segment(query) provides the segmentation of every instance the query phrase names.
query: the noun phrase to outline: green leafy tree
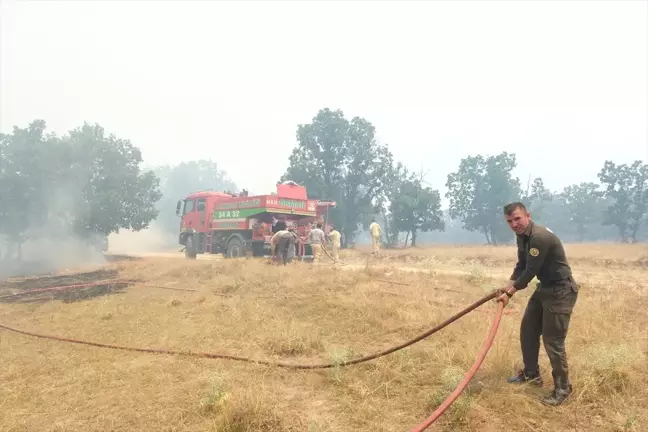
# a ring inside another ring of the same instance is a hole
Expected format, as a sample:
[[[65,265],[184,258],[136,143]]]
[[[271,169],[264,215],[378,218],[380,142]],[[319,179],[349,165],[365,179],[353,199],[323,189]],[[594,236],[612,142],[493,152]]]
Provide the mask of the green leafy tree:
[[[604,224],[610,224],[617,227],[619,236],[622,242],[636,242],[641,223],[648,213],[648,165],[639,160],[630,165],[625,164],[617,165],[611,161],[606,161],[598,176],[605,189],[605,196],[614,201],[607,209]]]
[[[573,226],[576,233],[578,241],[584,241],[588,233],[588,228],[601,224],[602,220],[603,204],[602,198],[603,194],[599,189],[599,185],[592,182],[582,182],[582,183],[565,187],[560,197],[561,203],[566,211],[569,223]]]
[[[331,211],[330,218],[341,228],[347,242],[352,241],[363,216],[374,212],[378,209],[381,195],[385,194],[386,178],[392,168],[392,156],[387,147],[378,143],[375,137],[375,128],[371,123],[361,117],[355,117],[350,121],[345,118],[341,110],[333,111],[327,108],[319,111],[310,124],[299,125],[297,131],[298,144],[293,150],[289,159],[289,166],[281,181],[292,180],[307,187],[309,197],[320,199],[331,199],[337,201],[337,207]]]
[[[385,193],[380,195],[377,200],[378,215],[377,219],[383,228],[383,233],[388,247],[393,246],[397,246],[399,241],[399,230],[393,209],[392,203],[397,200],[401,192],[401,185],[409,179],[410,175],[408,170],[402,163],[398,162],[389,171],[385,178]],[[363,220],[362,226],[369,226],[374,215],[367,215]]]
[[[128,140],[120,139],[111,134],[106,136],[103,128],[97,124],[86,124],[69,132],[69,136],[62,139],[70,148],[69,156],[69,169],[61,181],[70,190],[78,189],[79,195],[67,212],[74,221],[73,226],[75,232],[81,236],[99,233],[106,235],[125,229],[138,231],[146,228],[159,215],[155,205],[162,195],[159,189],[159,180],[152,171],[142,172],[140,166],[142,159],[140,150]]]
[[[448,175],[446,197],[450,199],[449,209],[451,217],[461,219],[466,230],[482,232],[489,244],[497,244],[512,240],[511,233],[504,220],[502,213],[502,207],[507,203],[518,199],[521,195],[519,178],[513,178],[511,173],[516,165],[516,158],[514,154],[504,152],[496,156],[485,157],[480,155],[467,157],[461,160],[460,165],[457,171]]]
[[[145,228],[158,214],[153,205],[160,197],[157,178],[150,172],[142,172],[138,166],[142,162],[140,151],[127,140],[118,139],[114,135],[106,136],[103,129],[98,125],[85,124],[61,138],[45,134],[46,123],[42,120],[35,120],[25,130],[14,126],[13,133],[0,136],[0,148],[2,159],[0,178],[2,193],[0,197],[0,234],[13,245],[23,243],[27,238],[75,236],[79,238],[87,238],[98,235],[103,236],[123,228],[138,230]]]
[[[441,205],[441,201],[439,191],[431,188],[423,186],[423,176],[418,176],[412,175],[410,178],[399,183],[399,189],[391,202],[390,207],[394,222],[394,227],[397,232],[406,232],[408,237],[411,233],[411,246],[416,246],[418,232],[443,231],[445,227]]]
[[[15,126],[11,134],[0,134],[0,232],[8,243],[8,255],[21,257],[21,245],[26,239],[26,232],[31,225],[44,225],[49,213],[47,205],[53,184],[58,180],[61,169],[56,146],[56,138],[45,136],[46,123],[42,120],[35,120],[23,129]]]

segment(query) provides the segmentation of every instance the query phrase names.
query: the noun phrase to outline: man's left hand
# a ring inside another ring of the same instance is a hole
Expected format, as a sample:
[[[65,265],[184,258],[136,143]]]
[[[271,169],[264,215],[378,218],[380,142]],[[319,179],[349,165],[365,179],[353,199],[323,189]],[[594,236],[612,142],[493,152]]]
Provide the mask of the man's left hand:
[[[506,307],[511,297],[516,291],[515,289],[509,286],[507,286],[498,290],[501,292],[501,293],[499,297],[497,298],[497,302],[502,302],[504,307]]]
[[[497,298],[497,302],[502,302],[504,307],[506,307],[510,299],[505,293],[503,293]]]

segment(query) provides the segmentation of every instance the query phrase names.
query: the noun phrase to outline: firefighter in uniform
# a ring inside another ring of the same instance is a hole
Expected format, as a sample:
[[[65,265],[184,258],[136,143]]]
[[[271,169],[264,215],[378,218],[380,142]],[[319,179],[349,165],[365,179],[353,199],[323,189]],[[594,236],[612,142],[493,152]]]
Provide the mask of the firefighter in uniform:
[[[526,288],[533,278],[537,277],[539,282],[529,300],[521,323],[520,339],[524,368],[508,379],[508,383],[524,383],[529,382],[543,386],[538,363],[541,336],[551,364],[554,387],[552,394],[543,400],[546,405],[555,406],[562,404],[572,392],[572,386],[569,380],[565,342],[572,312],[578,297],[579,286],[574,279],[561,241],[552,231],[533,222],[524,204],[517,202],[504,206],[504,216],[511,229],[516,233],[518,261],[510,278],[508,285],[500,290],[502,293],[497,300],[505,306],[516,291]]]
[[[335,226],[331,225],[331,230],[328,235],[331,242],[331,248],[332,254],[331,252],[332,257],[336,263],[339,261],[339,251],[341,244],[341,234],[336,230]]]
[[[292,229],[288,231],[287,224],[283,221],[278,221],[275,226],[276,230],[275,234],[271,237],[270,246],[273,250],[274,260],[280,261],[285,265],[293,259],[289,256],[291,245],[294,247],[295,242],[299,239]]]
[[[322,229],[322,223],[318,222],[315,228],[310,231],[309,236],[310,244],[312,252],[313,258],[313,263],[318,263],[322,252],[322,248],[325,240],[325,235]]]

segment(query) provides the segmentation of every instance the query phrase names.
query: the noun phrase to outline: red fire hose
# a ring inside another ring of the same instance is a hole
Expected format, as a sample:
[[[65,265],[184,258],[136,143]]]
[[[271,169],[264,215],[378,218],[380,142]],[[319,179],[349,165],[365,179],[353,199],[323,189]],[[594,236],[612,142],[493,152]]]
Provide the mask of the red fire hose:
[[[502,303],[498,301],[498,309],[496,315],[486,339],[483,344],[479,352],[475,361],[470,369],[456,388],[433,413],[418,426],[411,430],[411,432],[420,432],[425,430],[435,422],[452,404],[464,390],[481,365],[494,341],[502,316],[504,307]]]
[[[473,310],[497,296],[499,292],[495,291],[455,314],[436,326],[417,336],[401,344],[379,352],[347,361],[336,363],[308,364],[296,364],[255,359],[245,357],[223,354],[148,348],[131,347],[87,341],[37,333],[16,328],[0,323],[0,328],[22,334],[35,337],[72,343],[88,345],[112,349],[143,352],[162,354],[178,355],[216,359],[225,359],[293,369],[323,369],[348,366],[369,361],[393,353],[416,343],[432,335]]]
[[[403,343],[380,352],[339,363],[309,364],[295,364],[254,359],[232,355],[136,347],[131,347],[87,341],[50,335],[41,334],[16,328],[0,323],[0,329],[6,330],[34,337],[113,349],[161,354],[178,355],[217,359],[225,359],[293,369],[321,369],[346,366],[366,362],[384,356],[402,349],[422,340],[439,331],[448,325],[499,295],[499,291],[495,291],[460,311],[433,328]],[[491,347],[500,323],[504,308],[502,303],[498,303],[497,313],[487,337],[483,344],[473,365],[458,386],[438,408],[422,423],[410,432],[424,431],[438,419],[451,405],[466,387],[481,365]],[[63,291],[105,284],[134,283],[156,288],[192,291],[196,290],[167,287],[141,283],[136,281],[120,279],[113,280],[30,290],[4,296],[0,296],[1,299],[32,293],[51,291]]]

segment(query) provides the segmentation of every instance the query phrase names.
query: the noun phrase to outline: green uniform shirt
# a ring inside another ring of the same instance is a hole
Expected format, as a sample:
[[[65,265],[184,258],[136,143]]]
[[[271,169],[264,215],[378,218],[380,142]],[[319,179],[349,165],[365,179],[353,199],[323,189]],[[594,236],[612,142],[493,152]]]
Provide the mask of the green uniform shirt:
[[[515,281],[513,285],[515,289],[519,290],[527,287],[533,278],[537,277],[542,284],[548,284],[552,282],[568,278],[572,275],[561,240],[550,229],[536,224],[531,221],[523,234],[517,235],[518,261],[510,278]]]

